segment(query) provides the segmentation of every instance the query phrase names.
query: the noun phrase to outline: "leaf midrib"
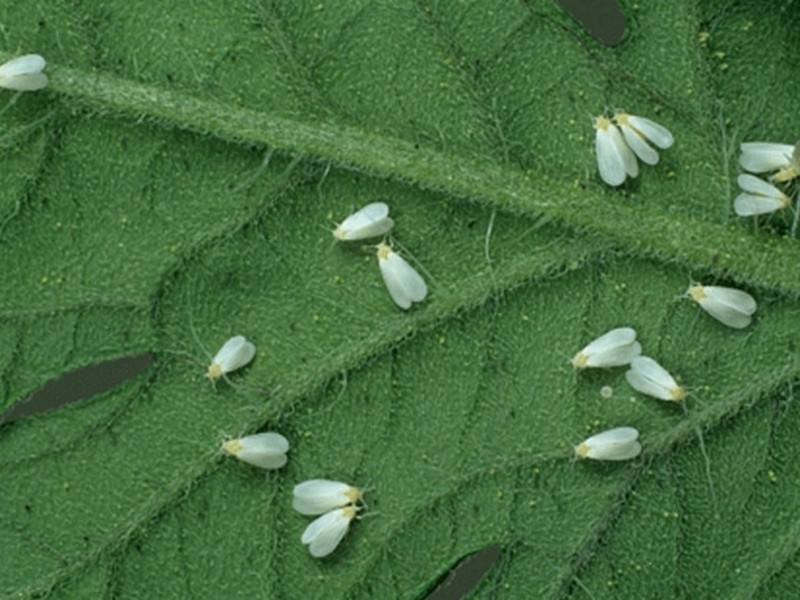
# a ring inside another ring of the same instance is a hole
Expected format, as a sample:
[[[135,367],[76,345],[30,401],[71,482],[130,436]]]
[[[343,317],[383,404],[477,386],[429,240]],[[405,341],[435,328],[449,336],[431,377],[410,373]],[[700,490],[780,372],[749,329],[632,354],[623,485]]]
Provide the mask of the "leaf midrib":
[[[800,296],[800,280],[797,276],[800,249],[793,239],[751,234],[738,227],[705,222],[645,204],[638,204],[620,193],[569,184],[509,166],[447,154],[394,137],[335,122],[305,122],[241,107],[234,107],[118,77],[55,66],[50,67],[52,89],[90,107],[137,117],[147,116],[165,125],[198,132],[228,141],[260,145],[390,179],[402,181],[509,212],[531,216],[548,215],[577,230],[598,233],[610,239],[622,249],[661,260],[677,260],[691,268],[703,269],[741,283],[770,288],[793,298]]]

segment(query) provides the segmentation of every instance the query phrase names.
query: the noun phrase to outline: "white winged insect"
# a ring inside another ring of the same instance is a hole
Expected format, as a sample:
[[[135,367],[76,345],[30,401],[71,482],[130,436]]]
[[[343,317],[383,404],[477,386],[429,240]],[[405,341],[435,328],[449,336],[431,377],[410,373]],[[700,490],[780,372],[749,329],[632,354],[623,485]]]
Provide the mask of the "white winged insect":
[[[394,222],[389,216],[389,208],[385,203],[377,202],[365,206],[342,221],[333,232],[333,236],[340,241],[355,241],[386,234],[392,229]]]
[[[245,462],[264,469],[277,469],[285,465],[287,461],[286,453],[289,449],[288,440],[280,434],[272,432],[265,432],[226,441],[222,447],[227,453]]]
[[[682,402],[686,397],[686,392],[684,388],[679,386],[671,374],[652,358],[644,356],[638,356],[631,361],[630,368],[625,374],[627,381],[633,388],[642,393],[665,401]]]
[[[324,557],[332,553],[347,533],[350,523],[356,515],[358,509],[353,505],[328,511],[310,523],[301,536],[302,543],[308,545],[311,555],[319,558]]]
[[[610,186],[619,186],[625,181],[626,177],[636,177],[638,173],[638,166],[636,158],[624,139],[618,128],[606,117],[601,115],[595,118],[594,125],[596,132],[595,146],[598,169],[602,180]]]
[[[362,492],[357,488],[342,482],[320,479],[313,479],[297,484],[293,491],[293,508],[304,515],[318,515],[336,508],[357,503],[362,500]]]
[[[48,78],[42,71],[46,65],[46,61],[42,56],[35,54],[30,54],[11,59],[0,66],[0,87],[18,91],[32,91],[44,88],[48,82]]]
[[[645,118],[622,112],[615,114],[613,118],[619,127],[626,143],[639,159],[650,165],[657,165],[659,158],[657,151],[649,145],[648,141],[662,149],[667,149],[673,145],[674,139],[670,131],[657,123]]]
[[[776,172],[769,178],[773,181],[780,183],[792,180],[800,176],[800,142],[794,145],[764,142],[747,142],[740,145],[741,154],[739,160],[740,164],[745,170],[755,173]]]
[[[791,207],[791,202],[788,196],[774,186],[750,174],[740,174],[737,179],[737,183],[743,191],[734,201],[734,210],[738,216],[751,216],[770,213]]]
[[[738,289],[716,286],[704,286],[700,284],[692,284],[685,294],[695,301],[710,315],[729,327],[740,329],[747,327],[751,322],[753,313],[757,310],[757,303],[751,295]]]
[[[212,360],[211,364],[208,368],[207,377],[213,381],[230,372],[246,365],[254,358],[256,351],[255,345],[246,340],[244,336],[238,335],[229,339],[225,343]]]
[[[574,448],[577,457],[583,459],[589,458],[597,460],[619,461],[633,459],[641,453],[641,446],[637,439],[640,433],[633,427],[619,427],[599,433],[588,438]]]
[[[627,327],[614,329],[602,335],[590,343],[575,355],[571,361],[574,368],[579,369],[584,369],[588,367],[611,367],[629,364],[633,358],[641,354],[641,345],[636,340],[636,333],[634,329]]]
[[[380,243],[377,248],[377,253],[381,274],[388,291],[393,301],[401,308],[406,309],[410,308],[412,302],[421,302],[427,297],[427,287],[425,282],[416,270],[404,259],[385,243]]]

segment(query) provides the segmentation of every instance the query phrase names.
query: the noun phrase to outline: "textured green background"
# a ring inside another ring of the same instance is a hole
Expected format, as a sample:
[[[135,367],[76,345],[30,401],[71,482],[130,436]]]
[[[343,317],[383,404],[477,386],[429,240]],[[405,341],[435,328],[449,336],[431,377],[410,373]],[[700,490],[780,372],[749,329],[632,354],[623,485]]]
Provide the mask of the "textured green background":
[[[102,598],[419,598],[464,555],[494,543],[506,549],[476,598],[797,598],[800,587],[800,406],[794,395],[800,370],[800,245],[786,236],[790,214],[753,223],[733,216],[738,144],[744,140],[792,142],[798,135],[800,21],[795,1],[624,2],[629,37],[615,50],[598,45],[550,1],[511,2],[199,0],[170,2],[41,0],[0,6],[0,59],[35,51],[47,57],[51,86],[39,93],[0,92],[0,355],[0,411],[62,373],[110,358],[151,350],[158,356],[151,372],[94,401],[4,427],[0,432],[0,591],[1,597]],[[429,301],[407,314],[390,303],[369,244],[334,245],[329,230],[354,208],[379,199],[391,204],[395,240],[412,254],[430,284]],[[592,338],[621,324],[635,327],[645,349],[690,387],[687,411],[634,394],[620,369],[574,375],[566,359]],[[608,189],[597,177],[590,117],[615,106],[656,120],[674,131],[676,145],[622,189]],[[309,519],[290,510],[291,486],[317,476],[368,486],[369,517],[355,523],[335,555],[315,561],[298,540]],[[727,330],[680,296],[691,278],[744,287],[760,301],[755,324],[744,331]],[[292,443],[288,467],[268,474],[218,454],[224,436],[259,430],[280,430]],[[629,424],[642,431],[643,458],[619,465],[575,464],[570,447],[594,431]],[[254,365],[213,389],[203,377],[211,353],[238,332],[259,346]]]

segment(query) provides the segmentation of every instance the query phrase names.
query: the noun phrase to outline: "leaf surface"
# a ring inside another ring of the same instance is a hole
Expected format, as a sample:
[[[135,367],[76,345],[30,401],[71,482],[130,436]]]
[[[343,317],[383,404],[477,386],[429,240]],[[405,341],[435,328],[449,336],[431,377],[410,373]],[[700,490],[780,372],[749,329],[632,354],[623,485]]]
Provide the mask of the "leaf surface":
[[[169,8],[121,0],[86,5],[46,0],[34,11],[20,3],[0,7],[2,60],[30,51],[47,57],[50,85],[41,93],[1,92],[0,259],[5,277],[0,302],[0,411],[14,405],[54,377],[88,364],[152,350],[157,358],[152,370],[100,398],[0,428],[0,595],[18,598],[140,597],[422,598],[460,558],[487,546],[502,545],[504,554],[474,597],[790,597],[798,584],[798,413],[800,253],[788,213],[754,222],[733,215],[739,142],[795,140],[797,17],[790,3],[623,3],[629,35],[616,49],[601,47],[553,3],[419,2],[173,2]],[[591,119],[606,107],[652,118],[674,132],[677,144],[620,189],[609,189],[597,177]],[[691,391],[685,408],[639,396],[625,383],[624,368],[574,374],[567,360],[593,338],[619,325],[635,327],[644,349]],[[354,209],[379,200],[391,206],[394,245],[428,280],[429,300],[407,313],[396,309],[383,286],[373,245],[334,243],[330,231]],[[291,511],[292,485],[310,478],[336,479],[366,488],[367,509],[331,557],[316,561],[298,541],[309,519]],[[747,289],[760,303],[752,327],[728,330],[681,296],[692,279]],[[229,436],[273,429],[292,443],[287,467],[266,473],[221,455],[220,443]],[[640,429],[643,458],[613,465],[574,462],[572,447],[590,434],[623,424]],[[254,363],[212,387],[203,375],[211,356],[233,334],[243,334],[259,348]]]

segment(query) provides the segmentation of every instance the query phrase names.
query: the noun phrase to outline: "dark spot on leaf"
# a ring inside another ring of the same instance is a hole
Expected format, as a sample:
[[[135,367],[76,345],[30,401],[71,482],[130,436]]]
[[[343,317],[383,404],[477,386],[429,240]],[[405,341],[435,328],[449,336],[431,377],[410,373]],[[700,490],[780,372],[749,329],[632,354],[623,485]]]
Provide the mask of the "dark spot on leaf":
[[[459,600],[466,597],[474,591],[487,575],[502,553],[502,548],[498,546],[490,546],[461,558],[457,564],[435,582],[435,588],[430,594],[423,596],[424,600]]]
[[[557,4],[570,15],[594,38],[605,45],[614,46],[620,43],[625,36],[626,26],[625,18],[618,0],[594,0],[590,2],[583,0],[556,0]]]
[[[53,411],[64,406],[88,399],[106,392],[139,375],[149,368],[153,361],[152,354],[146,353],[132,356],[123,357],[79,368],[50,381],[32,395],[11,407],[7,412],[0,416],[0,424],[12,422],[19,419]]]

